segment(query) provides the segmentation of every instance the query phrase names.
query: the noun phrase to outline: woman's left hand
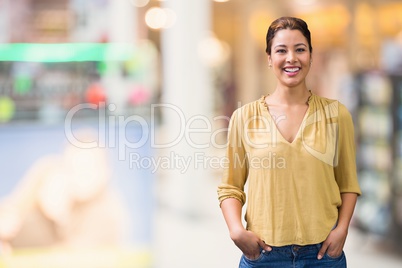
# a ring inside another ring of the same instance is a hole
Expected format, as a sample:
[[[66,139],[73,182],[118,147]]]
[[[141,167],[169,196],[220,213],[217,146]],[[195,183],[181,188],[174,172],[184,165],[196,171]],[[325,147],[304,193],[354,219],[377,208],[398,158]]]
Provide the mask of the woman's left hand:
[[[322,259],[322,258],[326,252],[330,257],[337,257],[341,255],[343,250],[347,235],[347,230],[343,229],[338,226],[339,227],[337,227],[331,231],[326,240],[324,241],[320,250],[317,257],[318,259]]]

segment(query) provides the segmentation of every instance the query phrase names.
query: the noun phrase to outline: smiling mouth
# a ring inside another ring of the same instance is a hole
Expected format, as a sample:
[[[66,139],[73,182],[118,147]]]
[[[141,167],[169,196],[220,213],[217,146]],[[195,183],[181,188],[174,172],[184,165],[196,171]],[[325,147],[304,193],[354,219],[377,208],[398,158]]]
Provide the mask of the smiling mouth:
[[[297,72],[302,68],[296,67],[292,68],[284,68],[284,71],[287,73],[296,73]]]
[[[291,73],[289,74],[295,73],[301,70],[300,69],[299,67],[295,67],[293,68],[284,68],[284,71],[287,73]]]

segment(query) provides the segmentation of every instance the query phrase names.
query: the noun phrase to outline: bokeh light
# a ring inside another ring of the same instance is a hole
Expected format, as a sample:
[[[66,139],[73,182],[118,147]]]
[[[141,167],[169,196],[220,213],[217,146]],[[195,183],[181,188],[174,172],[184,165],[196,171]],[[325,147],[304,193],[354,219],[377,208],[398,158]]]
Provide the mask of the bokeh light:
[[[13,118],[15,111],[15,104],[13,100],[8,97],[0,97],[0,123],[4,123],[9,121]]]
[[[229,58],[230,54],[230,50],[229,45],[225,43],[216,38],[213,34],[210,34],[200,42],[198,48],[198,54],[201,61],[205,64],[210,67],[214,67],[218,66],[224,62]]]
[[[32,80],[30,77],[26,76],[17,76],[14,81],[14,90],[19,94],[24,94],[30,91],[32,86]]]
[[[165,11],[161,8],[155,7],[150,9],[146,12],[145,19],[146,23],[150,28],[155,29],[161,29],[166,23],[167,19],[167,15]]]
[[[141,85],[139,85],[134,87],[133,87],[131,91],[129,96],[129,100],[130,104],[135,105],[139,105],[146,104],[150,99],[150,90],[145,87]]]
[[[145,17],[146,24],[151,28],[154,29],[168,28],[172,27],[175,23],[176,19],[176,15],[174,11],[170,9],[166,8],[153,7],[146,12]]]
[[[106,96],[104,88],[98,83],[92,83],[88,88],[86,94],[86,101],[89,103],[93,104],[100,105],[104,104],[106,100]]]

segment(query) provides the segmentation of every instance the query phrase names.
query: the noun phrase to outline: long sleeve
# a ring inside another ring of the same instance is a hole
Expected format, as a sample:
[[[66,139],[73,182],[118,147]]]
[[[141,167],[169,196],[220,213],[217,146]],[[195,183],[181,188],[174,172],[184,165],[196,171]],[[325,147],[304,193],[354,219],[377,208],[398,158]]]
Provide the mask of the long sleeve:
[[[356,158],[354,134],[354,128],[352,118],[350,114],[345,107],[341,104],[339,104],[339,129],[338,152],[338,162],[334,169],[335,178],[337,183],[339,187],[340,193],[352,192],[361,195],[361,191],[358,182],[356,171]]]
[[[227,198],[236,198],[244,205],[246,198],[244,190],[244,186],[246,182],[248,174],[248,166],[247,155],[244,146],[242,133],[244,132],[240,108],[233,113],[229,124],[228,135],[227,151],[226,155],[227,159],[225,168],[223,174],[222,182],[218,187],[218,198],[220,203]]]

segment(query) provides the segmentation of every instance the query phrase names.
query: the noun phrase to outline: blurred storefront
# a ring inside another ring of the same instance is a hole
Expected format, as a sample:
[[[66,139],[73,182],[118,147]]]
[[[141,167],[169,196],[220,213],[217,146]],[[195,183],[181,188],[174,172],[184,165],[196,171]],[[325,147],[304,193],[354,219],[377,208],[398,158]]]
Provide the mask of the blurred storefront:
[[[356,209],[353,225],[366,232],[378,234],[385,239],[399,241],[402,231],[402,2],[394,0],[342,0],[338,1],[298,0],[275,1],[257,0],[186,0],[184,5],[181,0],[61,0],[0,0],[0,131],[26,124],[37,126],[63,126],[66,116],[76,107],[83,104],[91,104],[73,115],[78,124],[92,124],[100,122],[100,118],[107,119],[106,125],[114,139],[119,135],[115,130],[118,116],[138,115],[147,120],[156,115],[156,125],[168,124],[171,128],[161,128],[166,137],[175,131],[175,122],[166,114],[151,114],[151,105],[162,102],[174,104],[182,108],[186,115],[200,114],[229,116],[238,106],[254,100],[274,89],[274,75],[269,72],[265,50],[265,36],[268,25],[277,17],[288,15],[301,17],[306,20],[312,33],[313,49],[313,64],[308,80],[309,87],[316,93],[326,97],[338,99],[348,107],[355,119],[359,178],[363,193]],[[187,191],[191,186],[189,181],[178,181],[183,192],[165,198],[181,205],[184,199],[201,200],[199,196]],[[152,196],[153,186],[148,181],[140,196]],[[143,136],[135,129],[130,129],[132,136]],[[195,201],[182,209],[191,209],[200,201]],[[147,219],[137,224],[143,227],[151,220]],[[146,148],[144,154],[152,154],[151,148]],[[177,184],[171,184],[165,189],[176,188]],[[141,172],[141,176],[149,178],[153,176]],[[144,187],[140,182],[136,187]]]
[[[150,267],[152,262],[150,250],[152,237],[154,175],[151,170],[143,170],[132,164],[130,156],[141,155],[150,159],[153,153],[148,140],[140,149],[128,146],[143,138],[143,134],[135,121],[127,119],[131,114],[149,118],[148,104],[156,102],[159,92],[159,53],[154,42],[138,34],[136,9],[132,2],[99,0],[94,1],[0,0],[0,164],[2,172],[0,179],[0,267]],[[83,148],[94,142],[98,147]],[[77,198],[80,192],[87,196],[83,199]]]

